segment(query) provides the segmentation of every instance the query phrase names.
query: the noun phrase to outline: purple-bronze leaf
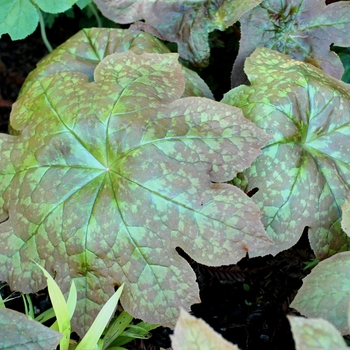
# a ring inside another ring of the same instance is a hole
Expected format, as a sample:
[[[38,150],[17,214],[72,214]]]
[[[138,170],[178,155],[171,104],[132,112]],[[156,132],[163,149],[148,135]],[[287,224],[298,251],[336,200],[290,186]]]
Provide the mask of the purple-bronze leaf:
[[[291,307],[295,308],[302,314],[308,317],[320,317],[330,322],[343,334],[349,334],[348,315],[348,308],[350,297],[350,277],[349,273],[350,267],[350,252],[341,252],[319,263],[308,276],[303,279],[303,284],[296,297],[291,304]]]
[[[243,172],[235,182],[248,191],[256,188],[260,190],[252,197],[264,213],[262,217],[262,221],[270,237],[276,244],[261,251],[252,252],[252,256],[263,254],[275,254],[294,245],[300,237],[305,227],[309,227],[309,238],[312,248],[319,259],[323,259],[337,252],[349,249],[350,241],[341,228],[341,207],[350,191],[350,87],[311,65],[306,63],[294,60],[291,57],[260,46],[246,61],[245,69],[252,86],[243,85],[232,90],[224,97],[223,102],[242,108],[244,115],[272,136],[273,140],[263,149],[263,155],[257,158],[252,167]]]
[[[138,54],[145,53],[170,53],[170,50],[159,40],[150,34],[141,32],[136,30],[103,28],[89,28],[80,31],[65,42],[44,58],[39,62],[36,69],[29,74],[21,89],[20,94],[21,95],[28,90],[34,81],[41,77],[62,71],[70,71],[81,72],[87,75],[92,82],[94,70],[99,62],[107,56],[114,53],[130,50]],[[183,66],[182,70],[185,77],[185,90],[182,97],[197,96],[212,98],[214,97],[205,82],[201,79],[197,73]]]
[[[142,19],[146,22],[138,22],[133,24],[131,28],[141,29],[167,41],[178,43],[178,50],[180,57],[191,62],[197,66],[204,67],[208,65],[209,61],[209,52],[208,33],[216,29],[223,30],[227,28],[239,20],[242,15],[262,2],[262,0],[230,0],[210,1],[200,0],[192,1],[174,0],[170,1],[166,0],[93,0],[106,17],[117,23],[128,24]]]
[[[242,39],[241,37],[239,52],[232,70],[231,86],[235,87],[246,82],[247,78],[243,70],[245,60],[259,45],[290,55],[295,59],[311,63],[337,78],[341,79],[344,69],[339,57],[334,52],[330,51],[330,44],[346,47],[350,46],[350,1],[342,1],[326,5],[324,0],[267,0],[242,16],[241,23]]]
[[[9,282],[12,288],[26,292],[35,291],[45,286],[45,281],[33,262],[37,262],[56,277],[57,282],[65,293],[74,279],[78,293],[77,309],[73,318],[73,327],[80,334],[84,334],[103,305],[114,292],[114,286],[126,283],[120,302],[131,315],[152,323],[174,325],[181,305],[186,309],[199,300],[195,274],[185,260],[177,254],[176,247],[181,247],[198,262],[211,265],[219,265],[237,262],[248,252],[271,243],[262,226],[258,207],[238,188],[222,182],[229,180],[249,166],[270,137],[243,116],[239,109],[209,99],[195,97],[181,98],[185,84],[177,54],[137,54],[128,51],[107,56],[96,66],[93,83],[84,73],[62,72],[36,80],[15,104],[11,116],[11,123],[18,136],[0,135],[2,218],[7,220],[0,224],[0,279]]]
[[[62,337],[62,334],[51,329],[43,325],[36,321],[30,319],[24,314],[10,309],[0,308],[0,327],[1,331],[0,344],[0,349],[15,349],[38,350],[45,350],[56,349]]]

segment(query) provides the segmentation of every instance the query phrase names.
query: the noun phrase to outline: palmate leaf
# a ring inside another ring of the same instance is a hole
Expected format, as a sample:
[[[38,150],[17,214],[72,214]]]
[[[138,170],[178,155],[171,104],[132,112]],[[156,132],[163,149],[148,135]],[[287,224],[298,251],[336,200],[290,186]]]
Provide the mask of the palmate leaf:
[[[231,80],[233,88],[245,82],[247,78],[243,71],[244,61],[259,45],[290,55],[295,59],[308,62],[324,70],[329,74],[341,80],[344,69],[338,56],[330,50],[330,44],[346,47],[350,46],[350,1],[332,3],[326,6],[324,0],[265,0],[264,2],[243,15],[240,21],[241,25],[242,36],[238,55],[233,67]]]
[[[62,72],[38,79],[14,106],[11,116],[11,127],[20,132],[20,136],[0,135],[0,158],[2,166],[0,173],[0,218],[3,222],[0,226],[0,279],[8,281],[13,289],[29,292],[43,287],[45,282],[32,260],[37,262],[53,275],[63,291],[67,291],[73,278],[78,292],[77,310],[72,321],[74,329],[81,335],[88,329],[101,307],[114,292],[114,286],[126,283],[120,303],[132,315],[154,324],[174,325],[180,304],[186,309],[199,300],[194,271],[176,252],[178,245],[199,262],[211,265],[229,264],[239,260],[249,251],[271,244],[261,224],[259,209],[240,189],[223,182],[231,179],[240,171],[249,166],[270,137],[243,117],[239,109],[204,98],[181,98],[184,90],[184,80],[177,54],[136,54],[128,51],[110,55],[97,64],[94,76],[95,81],[90,83],[86,75],[74,72]]]
[[[341,207],[350,192],[350,87],[309,64],[294,60],[289,56],[259,46],[246,61],[245,69],[252,86],[240,86],[228,92],[222,101],[243,109],[244,115],[258,126],[273,136],[273,140],[263,149],[263,154],[235,182],[244,188],[248,184],[246,192],[256,188],[260,190],[252,197],[264,213],[262,221],[270,237],[275,244],[263,251],[252,252],[252,256],[267,253],[275,254],[294,245],[300,237],[305,226],[309,227],[309,240],[317,258],[322,259],[335,253],[349,248],[349,239],[340,228]]]
[[[208,33],[216,29],[223,30],[238,21],[242,15],[262,2],[262,0],[231,0],[213,1],[197,0],[193,1],[174,0],[170,1],[166,0],[94,0],[104,16],[118,23],[131,23],[142,19],[146,22],[137,22],[132,28],[142,29],[160,38],[168,41],[177,43],[180,57],[193,63],[194,65],[204,67],[208,65],[209,61],[209,52]]]
[[[100,28],[89,28],[80,31],[69,39],[40,61],[37,66],[28,76],[20,91],[20,96],[29,89],[34,81],[41,77],[62,71],[72,71],[81,72],[87,75],[92,82],[94,70],[101,60],[112,53],[121,52],[129,50],[139,54],[146,52],[151,53],[170,53],[170,50],[159,40],[150,34],[134,30],[122,29]],[[211,91],[203,80],[194,71],[182,66],[182,71],[185,77],[185,89],[182,97],[199,96],[213,98]]]
[[[348,308],[350,297],[350,278],[349,274],[350,264],[350,252],[341,252],[321,262],[314,268],[310,274],[303,279],[303,285],[298,292],[297,296],[292,302],[291,306],[307,317],[320,317],[330,322],[343,334],[349,334],[348,315]]]

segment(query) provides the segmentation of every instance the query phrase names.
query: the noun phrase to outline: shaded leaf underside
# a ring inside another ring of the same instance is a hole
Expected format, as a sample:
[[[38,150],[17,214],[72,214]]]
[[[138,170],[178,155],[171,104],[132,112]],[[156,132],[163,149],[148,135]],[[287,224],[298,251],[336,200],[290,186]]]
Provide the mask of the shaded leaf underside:
[[[340,225],[341,207],[349,193],[350,187],[350,90],[348,86],[311,65],[291,59],[290,57],[260,46],[246,61],[245,69],[252,86],[241,86],[228,92],[222,101],[241,108],[245,116],[272,136],[273,140],[263,150],[263,154],[235,182],[248,191],[256,188],[260,190],[252,197],[264,213],[261,221],[275,245],[260,251],[252,252],[253,256],[265,253],[275,254],[294,245],[300,237],[305,226],[309,226],[309,237],[311,245],[318,258],[322,259],[335,253],[349,248],[349,240],[342,230]]]
[[[241,27],[242,35],[239,52],[234,64],[232,72],[232,88],[246,82],[247,78],[243,70],[245,59],[259,46],[264,46],[278,51],[285,54],[289,54],[295,59],[308,62],[324,70],[329,74],[341,80],[344,69],[338,56],[330,50],[330,44],[346,47],[350,46],[350,5],[348,1],[335,2],[326,6],[324,0],[267,0],[243,15],[241,19]]]
[[[184,89],[184,80],[176,54],[161,55],[153,54],[136,55],[129,51],[108,56],[97,66],[92,84],[83,73],[64,72],[38,79],[15,105],[11,117],[11,126],[19,132],[20,136],[0,135],[1,156],[0,199],[1,219],[9,219],[0,225],[1,246],[0,251],[0,279],[8,281],[13,289],[28,292],[42,288],[46,282],[31,260],[36,261],[52,274],[65,293],[73,278],[78,292],[77,310],[73,320],[74,329],[80,334],[86,331],[104,302],[113,294],[115,286],[125,282],[121,303],[129,313],[148,322],[174,325],[180,304],[186,308],[198,300],[198,289],[193,271],[174,249],[179,246],[197,261],[212,265],[235,263],[249,251],[270,243],[259,220],[260,212],[254,203],[237,188],[220,182],[232,179],[236,173],[249,166],[269,137],[244,118],[238,109],[203,98],[180,98]]]

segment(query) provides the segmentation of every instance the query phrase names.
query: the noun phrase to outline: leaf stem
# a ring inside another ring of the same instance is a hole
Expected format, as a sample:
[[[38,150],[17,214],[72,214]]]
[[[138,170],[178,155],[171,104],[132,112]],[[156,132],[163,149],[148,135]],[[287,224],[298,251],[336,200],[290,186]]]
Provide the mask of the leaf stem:
[[[37,11],[39,16],[39,20],[41,33],[42,39],[49,52],[52,52],[53,50],[53,49],[48,39],[47,38],[46,33],[44,20],[40,9],[36,6]]]
[[[92,12],[95,17],[97,22],[97,26],[100,28],[102,28],[102,22],[100,17],[94,5],[95,4],[90,3],[86,6],[88,6],[91,12]]]

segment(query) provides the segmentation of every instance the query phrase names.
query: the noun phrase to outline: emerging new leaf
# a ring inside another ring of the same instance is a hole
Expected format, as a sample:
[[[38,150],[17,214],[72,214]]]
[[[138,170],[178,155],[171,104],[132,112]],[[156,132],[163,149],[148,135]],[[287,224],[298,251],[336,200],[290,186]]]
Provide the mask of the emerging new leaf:
[[[131,27],[137,29],[142,29],[160,38],[168,41],[177,43],[180,57],[191,62],[195,65],[204,67],[209,63],[209,52],[208,33],[216,29],[223,30],[238,21],[242,15],[262,2],[262,0],[232,0],[210,1],[200,0],[192,1],[174,0],[170,1],[166,0],[94,0],[101,11],[106,17],[117,23],[131,23],[142,19],[146,22],[138,22]]]
[[[271,244],[261,224],[259,208],[240,189],[225,183],[248,166],[261,153],[260,148],[270,137],[244,117],[239,109],[204,98],[181,98],[184,90],[184,80],[177,54],[137,54],[128,51],[107,56],[97,66],[91,83],[86,75],[76,72],[62,72],[38,79],[13,107],[11,123],[18,136],[0,134],[0,209],[0,240],[0,279],[9,282],[12,288],[28,292],[42,288],[46,284],[33,259],[53,275],[65,293],[74,279],[78,294],[77,309],[73,317],[73,328],[80,334],[86,332],[102,306],[114,292],[114,286],[126,283],[120,302],[131,315],[154,324],[174,325],[180,304],[187,309],[199,299],[193,269],[175,252],[178,245],[199,262],[211,265],[229,264],[239,260],[249,251]]]
[[[266,0],[260,5],[243,15],[241,19],[241,25],[242,35],[239,52],[232,70],[232,88],[246,82],[247,78],[243,71],[244,61],[259,45],[290,55],[295,59],[311,63],[317,67],[321,68],[334,77],[341,79],[344,69],[338,56],[329,49],[331,44],[346,47],[350,46],[350,1],[341,1],[325,6],[325,0]]]
[[[350,278],[349,274],[350,266],[350,252],[341,252],[321,262],[312,270],[310,274],[303,279],[303,284],[296,297],[291,304],[291,306],[307,317],[320,317],[332,323],[343,334],[349,334],[348,319],[348,308],[350,297]]]
[[[273,136],[273,140],[263,149],[263,155],[257,158],[253,165],[242,174],[240,185],[244,188],[248,182],[247,190],[260,189],[252,198],[264,212],[262,221],[270,237],[276,244],[263,251],[255,252],[251,255],[268,254],[275,254],[294,245],[300,237],[305,226],[309,226],[309,240],[317,258],[322,259],[335,253],[349,248],[349,239],[341,229],[341,207],[350,192],[350,87],[309,64],[294,60],[291,57],[260,46],[246,61],[245,69],[252,86],[241,86],[232,90],[224,97],[223,101],[243,109],[244,115],[258,126]]]

